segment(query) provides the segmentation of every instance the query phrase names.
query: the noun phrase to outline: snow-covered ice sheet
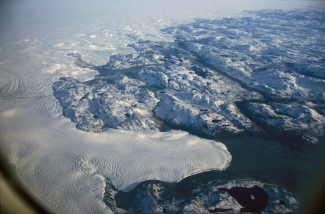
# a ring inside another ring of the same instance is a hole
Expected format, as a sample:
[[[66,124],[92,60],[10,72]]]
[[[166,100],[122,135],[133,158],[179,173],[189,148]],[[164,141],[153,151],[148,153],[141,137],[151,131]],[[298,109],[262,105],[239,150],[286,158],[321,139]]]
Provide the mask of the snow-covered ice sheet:
[[[230,164],[231,156],[223,144],[210,140],[205,140],[181,131],[172,131],[165,133],[159,133],[150,131],[132,132],[128,131],[110,130],[106,132],[94,134],[75,130],[67,119],[44,118],[40,119],[30,112],[27,117],[25,110],[13,109],[2,113],[1,119],[6,125],[1,127],[4,132],[1,136],[7,141],[24,142],[22,141],[34,142],[33,145],[38,147],[39,151],[36,153],[31,153],[21,154],[20,159],[24,156],[32,159],[35,158],[35,162],[41,163],[45,159],[50,158],[58,162],[64,162],[68,165],[74,166],[69,170],[83,172],[91,174],[101,174],[112,180],[113,184],[119,189],[128,189],[133,187],[137,183],[147,179],[161,179],[167,181],[174,181],[191,174],[210,169],[223,170]],[[28,163],[32,165],[26,168],[33,170],[37,169],[42,170],[38,164]],[[17,160],[12,160],[14,165],[19,166],[24,163]],[[59,163],[48,163],[49,165],[45,168],[52,168],[51,164],[57,165]],[[53,153],[54,157],[48,157],[47,152]],[[37,123],[32,126],[28,126],[29,122]]]
[[[74,61],[67,57],[67,53],[76,52],[82,55],[84,60],[95,65],[104,65],[112,53],[131,53],[135,51],[126,45],[140,39],[149,39],[153,41],[173,41],[171,37],[160,32],[162,28],[191,21],[195,18],[220,18],[230,16],[242,16],[246,14],[241,10],[276,9],[286,9],[322,5],[322,1],[240,1],[203,1],[132,1],[128,0],[118,1],[56,1],[48,2],[34,0],[8,2],[2,5],[0,16],[1,23],[0,40],[0,107],[1,113],[0,118],[1,138],[5,144],[1,145],[12,165],[28,188],[52,210],[61,213],[111,213],[102,201],[106,179],[111,179],[114,185],[121,189],[131,188],[137,183],[147,179],[159,179],[167,181],[178,180],[185,176],[211,169],[225,169],[232,158],[223,144],[198,138],[181,131],[162,133],[144,131],[136,132],[126,132],[115,130],[99,133],[88,133],[75,129],[74,124],[62,116],[61,109],[54,98],[51,85],[61,76],[72,77],[82,81],[92,79],[97,72],[87,68],[81,68],[74,65]],[[147,166],[143,167],[144,161]]]
[[[8,46],[4,45],[3,50],[9,52],[3,56],[1,64],[1,126],[1,138],[5,144],[2,148],[11,164],[22,179],[23,183],[49,208],[60,213],[101,213],[110,212],[106,205],[102,202],[106,179],[110,179],[117,188],[127,190],[134,187],[138,183],[148,179],[157,179],[167,181],[175,181],[187,176],[207,170],[224,170],[230,164],[231,156],[223,144],[213,141],[202,139],[181,131],[174,131],[163,133],[152,131],[131,132],[115,130],[108,130],[102,133],[89,133],[77,130],[70,120],[62,116],[62,110],[57,101],[53,96],[52,84],[63,74],[74,76],[73,72],[77,71],[84,72],[66,59],[66,53],[55,50],[48,50],[40,54],[38,48],[44,48],[44,43],[35,41],[24,41]],[[21,63],[13,63],[18,57]],[[88,71],[93,75],[93,71]]]
[[[39,111],[27,111],[24,103],[21,107],[11,108],[1,113],[1,138],[8,142],[7,149],[10,162],[17,169],[27,185],[42,199],[51,203],[50,207],[64,210],[69,203],[86,203],[94,209],[92,203],[100,203],[104,188],[104,183],[97,183],[95,190],[92,182],[103,181],[107,178],[111,180],[114,186],[121,190],[130,190],[138,183],[148,179],[156,179],[171,182],[196,173],[207,170],[224,170],[230,164],[231,156],[224,145],[215,141],[202,139],[181,131],[172,131],[164,133],[149,131],[140,131],[136,132],[113,130],[96,134],[77,130],[71,122],[66,118],[54,116],[45,116],[39,117]],[[29,105],[40,105],[46,109],[50,108],[46,102],[50,103],[51,97],[42,99],[29,101]],[[97,197],[97,202],[89,201],[89,197]],[[69,195],[68,199],[61,200],[64,195]]]

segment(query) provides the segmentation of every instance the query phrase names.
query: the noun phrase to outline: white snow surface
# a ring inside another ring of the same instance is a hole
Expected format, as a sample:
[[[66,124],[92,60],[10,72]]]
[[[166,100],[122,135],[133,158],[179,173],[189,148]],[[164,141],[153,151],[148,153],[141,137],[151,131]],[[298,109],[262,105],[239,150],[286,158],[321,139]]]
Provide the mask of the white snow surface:
[[[85,131],[100,132],[109,128],[128,130],[162,130],[164,125],[161,119],[171,124],[198,130],[203,133],[210,135],[226,132],[233,133],[239,133],[244,131],[257,132],[257,127],[239,111],[233,102],[244,99],[262,99],[259,94],[244,89],[234,82],[201,65],[197,62],[190,59],[195,57],[178,48],[173,44],[143,42],[132,44],[142,54],[112,55],[108,64],[97,67],[83,61],[77,53],[68,54],[76,60],[76,65],[97,70],[101,73],[95,79],[85,82],[80,82],[72,78],[62,78],[53,84],[54,95],[58,100],[63,109],[63,115],[69,118],[75,123],[77,128]],[[168,52],[172,54],[166,59],[163,55],[161,62],[155,60],[151,55],[162,55],[159,51],[163,53]],[[141,49],[147,49],[143,54]],[[144,66],[143,61],[147,62]]]
[[[159,31],[163,27],[191,21],[195,18],[219,18],[227,16],[240,16],[244,14],[241,10],[274,9],[285,9],[322,5],[323,1],[240,1],[202,1],[132,1],[128,0],[120,1],[57,1],[53,2],[33,0],[4,3],[1,11],[0,52],[0,122],[2,149],[28,189],[51,210],[60,213],[112,213],[102,201],[106,177],[111,179],[118,189],[130,189],[136,184],[147,179],[157,179],[165,181],[174,181],[201,171],[213,169],[223,170],[230,164],[231,156],[223,144],[198,138],[181,131],[162,133],[151,131],[130,132],[110,129],[101,133],[90,133],[77,130],[72,122],[61,115],[61,108],[52,95],[51,85],[61,76],[72,77],[82,81],[92,79],[96,72],[92,70],[76,66],[66,55],[75,51],[81,54],[85,60],[97,65],[105,64],[110,54],[132,52],[134,51],[125,45],[136,38],[168,41],[172,39]]]
[[[20,158],[36,158],[35,163],[25,163],[30,165],[24,170],[30,170],[37,174],[46,168],[48,169],[63,164],[61,170],[66,170],[71,171],[72,180],[74,173],[85,173],[91,175],[100,174],[112,180],[114,185],[119,189],[124,190],[130,190],[138,183],[144,180],[151,179],[160,179],[166,181],[174,181],[203,170],[215,169],[220,170],[227,168],[231,160],[231,156],[223,144],[211,140],[205,140],[181,131],[172,131],[165,133],[160,133],[149,131],[129,132],[131,131],[109,130],[106,132],[93,134],[76,130],[66,118],[37,118],[35,113],[30,113],[27,117],[25,111],[20,109],[5,111],[1,118],[6,125],[2,129],[5,133],[1,135],[7,141],[31,141],[33,146],[38,150],[43,152],[37,152],[21,154]],[[19,162],[18,157],[14,155],[11,159],[12,163],[17,167],[22,166],[25,162]],[[39,123],[32,126],[28,126],[29,121],[35,123]],[[55,162],[47,162],[52,159]],[[17,136],[17,131],[21,134]],[[25,137],[21,139],[20,135]]]
[[[185,45],[187,49],[199,55],[207,62],[227,74],[233,78],[238,80],[251,89],[256,90],[274,98],[295,98],[324,99],[324,68],[323,55],[324,57],[323,21],[319,21],[324,17],[323,13],[319,13],[312,18],[310,17],[313,12],[300,10],[299,12],[294,10],[288,12],[282,11],[265,11],[256,12],[256,17],[247,17],[240,19],[206,20],[197,20],[195,23],[174,28],[166,28],[165,32],[175,34],[175,38],[185,38]],[[307,30],[312,24],[313,28]],[[263,17],[257,17],[263,13]],[[302,14],[301,18],[296,14]],[[307,36],[305,32],[309,32]]]
[[[106,178],[112,180],[113,185],[120,190],[130,190],[138,183],[148,179],[156,179],[171,182],[202,171],[211,170],[224,170],[230,163],[232,157],[223,144],[213,141],[202,139],[181,131],[171,131],[166,133],[151,131],[140,131],[136,132],[115,130],[110,130],[100,133],[91,133],[77,130],[69,120],[59,115],[58,106],[53,106],[54,102],[52,96],[41,99],[33,98],[26,102],[22,102],[19,107],[14,107],[18,102],[7,101],[7,110],[1,113],[1,138],[8,143],[6,149],[10,162],[21,176],[25,184],[53,209],[65,212],[74,212],[81,211],[86,213],[91,210],[102,211],[106,209],[102,202]],[[29,105],[33,105],[35,109],[26,109]]]
[[[315,136],[323,136],[325,132],[325,117],[312,108],[318,105],[308,102],[293,103],[289,104],[284,104],[272,102],[268,104],[254,103],[250,103],[247,108],[253,115],[257,120],[277,130],[283,130],[305,132],[304,137],[307,140],[312,143],[318,142]]]

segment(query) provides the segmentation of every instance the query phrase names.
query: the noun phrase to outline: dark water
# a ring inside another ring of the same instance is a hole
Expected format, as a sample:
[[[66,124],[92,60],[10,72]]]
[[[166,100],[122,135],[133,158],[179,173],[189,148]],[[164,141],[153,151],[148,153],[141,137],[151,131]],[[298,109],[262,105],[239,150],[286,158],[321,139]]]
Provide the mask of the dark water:
[[[307,188],[311,185],[311,181],[315,172],[317,164],[320,160],[321,154],[324,153],[324,145],[316,145],[314,150],[309,150],[303,153],[285,147],[272,139],[267,139],[247,137],[241,138],[231,138],[218,140],[225,144],[232,156],[232,161],[230,166],[224,171],[208,171],[187,177],[178,182],[172,183],[168,183],[159,181],[155,181],[176,194],[175,196],[180,194],[184,196],[191,194],[191,190],[195,184],[205,184],[213,180],[250,179],[264,183],[273,184],[285,189],[303,199]],[[259,187],[247,188],[241,188],[237,187],[229,190],[221,189],[223,191],[228,191],[245,209],[241,211],[252,212],[259,212],[265,208],[267,201],[267,196]],[[127,208],[131,201],[131,196],[136,193],[136,188],[128,192],[119,191],[115,198],[117,206],[121,208]],[[222,212],[228,210],[210,210],[211,213],[216,212]],[[253,202],[250,195],[253,195],[257,202]],[[286,150],[286,155],[282,152]]]
[[[264,97],[259,100],[248,100],[236,103],[239,110],[262,130],[262,134],[247,133],[240,135],[235,135],[231,133],[220,133],[214,136],[206,136],[201,132],[190,127],[175,126],[165,121],[157,120],[157,124],[161,124],[159,129],[167,131],[166,127],[183,130],[199,137],[211,139],[221,142],[226,145],[232,157],[231,165],[224,171],[210,171],[187,177],[178,182],[168,184],[164,182],[158,181],[179,194],[188,194],[190,187],[193,183],[204,183],[218,179],[228,180],[233,179],[250,179],[276,185],[291,192],[299,197],[304,198],[305,189],[309,186],[317,165],[324,153],[325,138],[321,138],[319,144],[314,145],[306,143],[303,139],[301,133],[296,133],[292,131],[283,131],[279,132],[258,121],[245,107],[245,102],[257,102],[299,103],[299,101],[307,101],[324,104],[324,100],[295,97],[283,99],[275,94],[269,94],[252,88],[249,84],[234,77],[231,72],[224,71],[222,67],[214,66],[200,54],[188,49],[187,44],[194,42],[209,46],[209,37],[196,41],[187,41],[180,36],[175,35],[175,48],[168,51],[156,50],[165,56],[166,66],[173,63],[172,55],[181,62],[183,58],[191,59],[193,63],[193,69],[196,75],[206,78],[208,74],[198,67],[207,68],[236,83],[246,90],[255,91]],[[262,19],[249,19],[250,24],[256,25],[253,29],[247,27],[246,19],[198,20],[192,27],[208,24],[215,26],[220,25],[227,25],[229,29],[218,28],[218,34],[224,34],[229,40],[241,39],[239,35],[232,34],[229,30],[234,27],[246,29],[256,39],[261,38],[261,42],[273,47],[272,40],[268,38],[269,34],[269,29],[273,27],[277,33],[282,30],[278,27],[285,19],[276,20],[275,17],[286,17],[287,23],[284,23],[284,29],[301,19],[296,18],[297,13],[305,13],[306,17],[311,17],[315,24],[311,29],[309,22],[300,23],[307,33],[314,29],[316,33],[323,31],[323,27],[318,20],[324,20],[324,14],[318,13],[313,15],[305,11],[293,11],[289,13],[282,11],[262,11],[258,14],[270,18],[267,23]],[[310,77],[324,79],[324,73],[306,69],[298,63],[308,65],[316,62],[321,67],[324,60],[323,53],[317,53],[323,61],[312,61],[314,54],[314,48],[305,47],[300,50],[296,49],[297,53],[308,50],[311,54],[299,63],[283,62],[280,67],[274,60],[277,54],[285,56],[286,50],[281,48],[276,52],[271,51],[261,53],[262,57],[253,55],[249,56],[263,64],[264,68],[252,67],[255,73],[267,72],[269,68],[280,68],[287,73],[303,74]],[[230,189],[223,189],[234,196],[246,208],[242,211],[259,212],[265,207],[265,194],[255,187],[250,189],[237,187]],[[77,64],[82,67],[91,68],[98,71],[102,76],[119,73],[130,78],[135,78],[133,72],[146,66],[136,66],[132,68],[115,70],[102,66],[93,66],[83,62],[78,55],[74,55]],[[127,208],[134,190],[126,193],[119,191],[115,198],[117,206]],[[164,93],[160,87],[156,85],[143,86],[154,93]],[[291,31],[302,38],[294,38],[292,44],[300,39],[304,39],[306,35],[301,35],[294,26]],[[255,205],[247,195],[253,195],[260,202]],[[171,34],[176,30],[172,27],[162,31]],[[220,47],[214,46],[218,49],[229,48],[220,43]],[[324,115],[323,109],[315,109]],[[241,48],[236,51],[245,51],[245,47]],[[211,212],[223,211],[225,210],[211,210]],[[291,49],[299,46],[290,46]],[[265,29],[267,33],[261,34]],[[217,123],[218,119],[211,122]]]
[[[254,212],[259,213],[266,208],[266,207],[268,203],[268,198],[269,198],[266,192],[261,188],[257,186],[253,186],[252,188],[234,187],[230,189],[223,188],[219,188],[218,191],[225,191],[229,193],[238,203],[244,207],[244,208],[241,209],[241,211],[246,212]]]

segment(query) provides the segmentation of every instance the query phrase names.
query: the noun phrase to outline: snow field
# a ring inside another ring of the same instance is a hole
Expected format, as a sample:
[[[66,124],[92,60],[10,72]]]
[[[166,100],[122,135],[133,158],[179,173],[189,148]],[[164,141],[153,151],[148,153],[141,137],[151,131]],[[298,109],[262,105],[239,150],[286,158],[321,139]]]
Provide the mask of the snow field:
[[[137,183],[150,179],[156,179],[171,182],[202,171],[211,170],[224,170],[230,164],[231,156],[223,144],[213,141],[201,139],[181,131],[173,131],[164,133],[151,131],[140,131],[136,132],[113,130],[95,134],[77,130],[69,120],[63,117],[47,116],[39,117],[37,111],[32,112],[17,108],[2,112],[1,117],[2,124],[0,129],[4,132],[0,135],[8,144],[7,149],[10,161],[19,172],[25,184],[53,208],[73,212],[84,210],[84,205],[79,210],[78,203],[87,203],[93,209],[98,210],[104,186],[99,182],[99,178],[109,178],[119,190],[131,190]],[[40,105],[52,98],[35,101],[33,105]],[[59,198],[68,196],[64,201]],[[94,198],[89,202],[89,196]],[[29,127],[31,123],[35,125]]]
[[[57,1],[53,2],[27,1],[6,7],[1,11],[0,54],[0,112],[0,136],[3,141],[1,145],[11,163],[28,188],[53,211],[60,213],[112,213],[102,201],[104,191],[105,179],[109,177],[119,189],[132,188],[135,184],[147,179],[160,179],[166,181],[173,181],[204,170],[216,169],[221,170],[226,168],[231,160],[231,156],[223,144],[201,139],[179,131],[164,133],[142,131],[138,132],[126,132],[115,130],[99,133],[88,133],[75,129],[73,122],[61,116],[61,108],[53,97],[51,85],[62,76],[75,78],[81,81],[91,79],[97,73],[89,69],[76,67],[67,54],[73,52],[79,52],[86,61],[96,65],[106,64],[108,56],[114,53],[125,53],[134,52],[126,45],[137,39],[173,40],[167,35],[162,35],[160,28],[190,21],[194,18],[217,18],[245,14],[241,11],[247,9],[255,10],[265,8],[273,9],[277,8],[288,9],[293,7],[302,7],[320,4],[316,2],[298,1],[260,1],[256,2],[246,1],[240,5],[233,1],[226,3],[222,1],[170,1],[161,3],[156,1],[128,1],[98,1],[88,4],[84,1]],[[149,166],[143,167],[143,162]]]

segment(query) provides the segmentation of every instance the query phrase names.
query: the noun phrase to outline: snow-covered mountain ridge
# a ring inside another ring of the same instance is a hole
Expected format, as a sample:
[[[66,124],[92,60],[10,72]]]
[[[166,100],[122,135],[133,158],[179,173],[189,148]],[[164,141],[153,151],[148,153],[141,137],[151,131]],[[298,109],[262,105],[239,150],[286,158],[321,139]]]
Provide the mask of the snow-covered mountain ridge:
[[[219,20],[207,20],[199,19],[189,24],[163,29],[162,32],[175,38],[174,42],[161,42],[145,40],[132,34],[135,43],[127,45],[137,52],[132,54],[117,54],[110,56],[107,64],[98,66],[86,63],[78,53],[68,54],[77,66],[99,72],[93,80],[82,82],[72,78],[62,78],[53,84],[54,94],[63,108],[63,114],[74,122],[79,130],[94,132],[101,132],[111,128],[126,130],[142,130],[167,131],[171,128],[182,129],[198,135],[213,138],[244,135],[261,136],[269,135],[278,142],[288,144],[295,149],[295,144],[320,142],[325,133],[325,63],[325,40],[323,36],[325,18],[322,12],[300,11],[271,11],[249,12],[252,16],[245,18],[227,18]],[[116,194],[121,194],[107,180],[104,201],[114,213],[175,213],[179,212],[190,213],[210,213],[214,212],[237,213],[242,211],[270,213],[294,212],[297,208],[300,199],[282,189],[253,181],[233,180],[219,185],[215,184],[191,184],[192,189],[186,196],[175,192],[179,192],[159,181],[146,181],[140,184],[133,190],[125,211],[115,202]],[[263,203],[250,194],[250,202],[245,205],[229,193],[233,191],[249,192],[255,190],[268,198]],[[251,209],[249,203],[257,203],[258,210]]]
[[[78,129],[94,132],[100,132],[110,128],[129,130],[169,130],[166,126],[193,131],[208,137],[219,137],[227,133],[232,135],[243,134],[259,134],[265,131],[265,126],[269,135],[274,136],[279,132],[292,133],[302,142],[318,142],[325,132],[325,107],[324,102],[325,92],[324,59],[325,42],[323,37],[324,17],[323,12],[295,11],[270,11],[250,12],[253,17],[241,18],[227,18],[219,20],[208,20],[198,19],[194,23],[163,29],[164,33],[175,37],[175,42],[153,42],[133,36],[136,42],[130,45],[137,53],[124,55],[120,54],[111,55],[106,65],[99,66],[91,65],[83,61],[81,56],[76,53],[69,54],[78,66],[95,70],[99,73],[92,81],[82,82],[69,78],[62,78],[53,85],[54,94],[63,108],[64,115],[76,123]]]

